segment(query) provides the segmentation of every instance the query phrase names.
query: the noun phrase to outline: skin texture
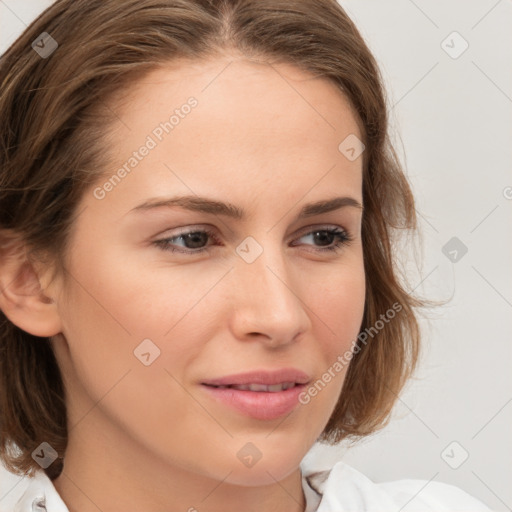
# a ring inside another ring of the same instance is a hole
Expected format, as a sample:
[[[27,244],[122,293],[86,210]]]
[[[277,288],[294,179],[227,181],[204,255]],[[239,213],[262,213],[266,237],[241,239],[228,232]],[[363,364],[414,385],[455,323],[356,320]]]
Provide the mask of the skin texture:
[[[268,64],[237,57],[220,57],[207,61],[174,63],[150,73],[113,107],[119,120],[107,134],[111,161],[106,178],[120,168],[170,114],[193,96],[199,103],[101,200],[91,191],[83,197],[74,229],[66,278],[46,283],[46,273],[39,273],[42,290],[53,302],[47,305],[48,324],[25,313],[24,328],[53,334],[52,343],[65,379],[69,417],[69,443],[63,473],[53,483],[72,512],[163,511],[303,511],[304,505],[299,464],[326,425],[340,394],[346,367],[306,405],[298,404],[290,415],[271,420],[255,420],[213,400],[201,385],[202,380],[252,370],[294,367],[305,371],[314,382],[352,345],[361,325],[365,294],[360,208],[351,206],[298,221],[298,210],[306,203],[347,195],[362,204],[362,157],[350,162],[337,147],[350,134],[362,136],[348,102],[334,85],[286,64]],[[168,206],[148,211],[129,211],[151,198],[191,194],[229,202],[246,211],[245,221]],[[315,239],[312,230],[328,227],[347,230],[353,240],[336,251],[320,251],[324,245],[335,245],[337,238]],[[151,339],[161,354],[147,367],[133,353],[144,339]],[[264,251],[250,264],[235,249],[250,235]],[[193,243],[176,237],[191,228],[211,230],[216,238]],[[261,453],[261,460],[247,468],[236,455],[249,442]],[[207,246],[209,250],[195,254],[173,253],[153,243],[171,237],[175,248],[185,251]]]

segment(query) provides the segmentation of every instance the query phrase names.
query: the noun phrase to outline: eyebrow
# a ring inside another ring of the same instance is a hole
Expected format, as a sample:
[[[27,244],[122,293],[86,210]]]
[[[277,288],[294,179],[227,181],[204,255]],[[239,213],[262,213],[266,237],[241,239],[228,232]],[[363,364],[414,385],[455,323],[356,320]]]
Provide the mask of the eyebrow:
[[[152,198],[133,208],[129,213],[134,212],[144,212],[158,208],[167,207],[167,208],[177,206],[189,210],[209,214],[224,216],[238,220],[244,220],[246,216],[244,210],[228,202],[223,202],[208,198],[193,195],[165,198]],[[363,206],[354,198],[345,196],[309,203],[303,206],[299,212],[298,219],[303,219],[337,210],[346,207],[353,207],[363,210]]]

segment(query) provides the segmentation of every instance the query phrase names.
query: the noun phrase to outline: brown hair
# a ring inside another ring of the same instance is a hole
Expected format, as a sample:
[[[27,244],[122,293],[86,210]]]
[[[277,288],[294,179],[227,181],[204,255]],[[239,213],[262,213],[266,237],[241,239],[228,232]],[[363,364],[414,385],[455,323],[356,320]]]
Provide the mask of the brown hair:
[[[359,337],[338,403],[319,441],[332,443],[369,434],[387,423],[395,399],[415,367],[419,349],[419,330],[413,309],[422,303],[408,294],[398,276],[394,261],[393,233],[398,229],[416,229],[413,197],[389,138],[386,100],[378,65],[355,26],[335,0],[58,0],[37,18],[10,47],[0,59],[0,253],[9,249],[9,236],[21,238],[30,258],[37,253],[49,255],[58,273],[65,266],[69,236],[76,214],[76,205],[88,187],[97,182],[106,167],[104,136],[114,114],[108,105],[114,94],[129,88],[144,73],[179,58],[200,59],[230,51],[296,65],[303,70],[334,82],[352,105],[363,131],[363,216],[362,233],[367,292],[361,332],[374,328],[383,314],[400,304],[400,312],[367,341]],[[39,467],[30,454],[45,440],[63,457],[67,442],[65,390],[49,339],[30,335],[13,324],[0,311],[0,456],[9,470],[19,474],[30,474]],[[55,52],[43,59],[30,45],[45,31],[59,44]],[[62,470],[62,459],[44,471],[54,479]]]

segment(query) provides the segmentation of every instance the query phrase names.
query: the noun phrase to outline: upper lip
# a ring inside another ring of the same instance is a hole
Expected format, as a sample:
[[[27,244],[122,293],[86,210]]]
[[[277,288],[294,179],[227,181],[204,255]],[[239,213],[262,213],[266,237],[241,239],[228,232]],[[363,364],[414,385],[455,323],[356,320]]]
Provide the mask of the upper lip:
[[[229,375],[223,377],[210,379],[202,381],[202,384],[217,386],[241,385],[248,384],[258,384],[269,385],[280,384],[288,382],[299,384],[306,384],[311,378],[304,372],[295,368],[284,368],[277,370],[259,370]]]

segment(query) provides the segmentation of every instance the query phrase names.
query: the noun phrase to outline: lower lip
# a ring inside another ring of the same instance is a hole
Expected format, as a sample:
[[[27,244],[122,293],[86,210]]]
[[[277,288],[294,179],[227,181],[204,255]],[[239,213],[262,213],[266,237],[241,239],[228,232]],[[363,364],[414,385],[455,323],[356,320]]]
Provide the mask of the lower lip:
[[[236,409],[243,414],[259,420],[271,420],[279,418],[291,412],[299,403],[298,397],[305,387],[305,385],[297,385],[286,390],[275,392],[254,391],[242,390],[231,388],[219,388],[203,385],[204,389],[217,400],[231,407]]]

